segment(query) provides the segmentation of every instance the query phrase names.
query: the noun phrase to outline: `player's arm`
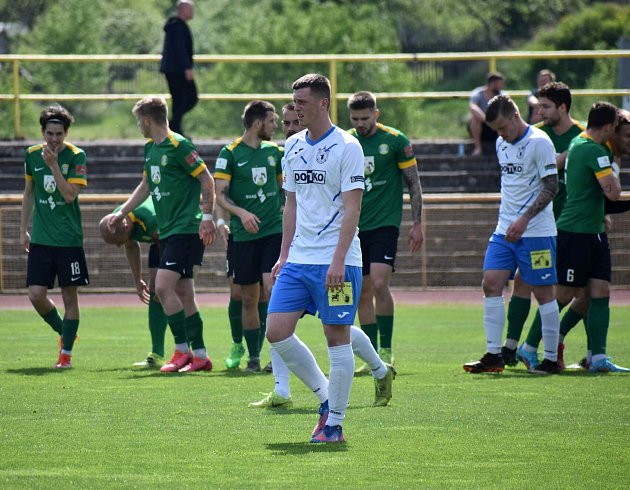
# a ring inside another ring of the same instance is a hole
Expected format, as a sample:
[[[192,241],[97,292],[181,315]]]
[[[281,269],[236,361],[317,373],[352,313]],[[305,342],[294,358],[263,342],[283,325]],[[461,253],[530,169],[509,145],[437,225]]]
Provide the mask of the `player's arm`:
[[[422,207],[423,205],[422,190],[417,168],[417,164],[402,170],[404,180],[409,192],[410,196],[413,224],[409,234],[408,242],[410,247],[410,251],[414,253],[421,248],[424,240],[422,225]]]
[[[619,180],[615,174],[611,171],[605,175],[597,178],[600,186],[605,195],[609,200],[614,202],[618,200],[621,194],[621,186]]]
[[[150,195],[150,191],[147,179],[146,173],[145,173],[140,183],[136,188],[128,199],[118,211],[112,214],[108,222],[108,227],[112,233],[115,229],[115,224],[130,212],[138,207]]]
[[[218,204],[231,214],[239,217],[246,231],[252,234],[258,233],[259,229],[260,219],[254,214],[239,206],[229,197],[230,181],[218,178],[217,179],[217,200]]]
[[[50,147],[50,145],[44,145],[42,149],[42,157],[44,161],[53,174],[57,188],[64,199],[66,203],[72,203],[77,197],[81,188],[79,184],[70,183],[66,180],[61,172],[58,162],[58,152]]]
[[[229,225],[226,221],[226,218],[228,218],[228,214],[221,205],[219,205],[217,198],[217,205],[215,206],[214,215],[216,219],[216,224],[217,230],[222,238],[223,244],[225,249],[227,249],[228,237],[230,230]],[[215,184],[219,185],[218,184],[218,179],[215,179]]]
[[[274,281],[276,278],[286,261],[288,257],[291,244],[295,235],[296,227],[297,205],[295,194],[295,192],[285,191],[286,199],[283,214],[283,230],[281,248],[279,257],[271,272],[271,276]]]
[[[134,281],[138,296],[145,304],[149,304],[149,295],[148,288],[142,277],[141,253],[140,244],[135,240],[131,240],[131,239],[124,243],[126,255]]]
[[[214,209],[215,197],[215,182],[212,176],[205,167],[197,176],[201,184],[201,200],[200,205],[203,215],[199,230],[199,236],[200,238],[206,246],[211,245],[216,240],[216,228],[213,220],[212,219],[212,213]]]
[[[342,286],[345,280],[345,260],[347,252],[351,244],[357,229],[362,201],[363,189],[360,188],[342,192],[342,197],[344,208],[344,214],[340,230],[338,242],[333,257],[332,261],[327,273],[326,284],[330,289]]]
[[[25,184],[22,203],[20,219],[20,240],[23,245],[26,252],[29,252],[30,240],[30,236],[28,232],[28,227],[32,217],[34,202],[34,182],[31,176],[27,176],[25,180]]]
[[[509,226],[506,232],[506,240],[512,242],[517,242],[525,231],[530,220],[544,210],[553,199],[557,192],[558,184],[557,174],[552,174],[546,176],[541,179],[542,183],[542,188],[532,204],[522,215]]]

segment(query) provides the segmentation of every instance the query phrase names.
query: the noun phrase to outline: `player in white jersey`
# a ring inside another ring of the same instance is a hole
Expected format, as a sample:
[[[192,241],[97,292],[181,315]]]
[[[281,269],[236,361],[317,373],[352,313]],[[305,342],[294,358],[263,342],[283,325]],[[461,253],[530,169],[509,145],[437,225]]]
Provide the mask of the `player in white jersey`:
[[[363,169],[363,152],[357,140],[332,124],[329,116],[330,82],[323,75],[307,74],[293,83],[293,103],[301,125],[308,129],[294,135],[286,142],[283,163],[284,188],[287,195],[283,218],[283,238],[280,256],[271,273],[276,280],[269,303],[267,326],[267,337],[273,350],[286,364],[320,399],[320,418],[311,436],[311,442],[343,442],[342,425],[348,403],[354,368],[354,358],[350,341],[350,329],[356,314],[362,281],[360,244],[358,238],[358,221],[364,184]],[[306,312],[319,314],[327,341],[330,361],[329,383],[309,350],[294,334],[297,321]]]
[[[484,293],[484,324],[487,342],[487,352],[480,360],[464,364],[464,368],[468,373],[502,372],[505,365],[501,355],[501,340],[505,319],[505,307],[502,291],[511,275],[519,268],[524,282],[530,285],[539,304],[545,350],[543,362],[530,371],[539,374],[549,374],[561,372],[557,360],[557,347],[559,331],[559,312],[555,297],[556,272],[555,267],[556,230],[551,201],[557,191],[557,172],[554,147],[549,137],[542,131],[524,123],[516,105],[508,95],[498,95],[490,101],[486,115],[486,121],[499,135],[496,146],[501,173],[501,202],[497,227],[490,238],[484,261],[483,289]]]

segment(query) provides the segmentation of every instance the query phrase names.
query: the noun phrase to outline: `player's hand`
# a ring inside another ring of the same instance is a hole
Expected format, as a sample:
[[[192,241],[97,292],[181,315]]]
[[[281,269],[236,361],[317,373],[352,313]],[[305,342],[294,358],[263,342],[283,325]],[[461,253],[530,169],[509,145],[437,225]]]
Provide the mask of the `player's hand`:
[[[613,221],[610,215],[605,215],[604,219],[605,229],[606,233],[609,234],[613,231]]]
[[[211,245],[216,239],[216,228],[215,223],[211,220],[204,221],[202,220],[200,224],[199,231],[199,236],[205,246]]]
[[[243,211],[239,215],[244,228],[247,232],[253,234],[258,233],[260,220],[256,215],[245,210],[241,210]]]
[[[21,242],[23,245],[25,252],[28,254],[30,250],[30,234],[26,231],[22,233]]]
[[[187,81],[191,81],[194,80],[194,71],[192,68],[190,69],[185,70],[185,77]]]
[[[148,287],[144,280],[141,279],[138,284],[136,284],[137,293],[139,297],[142,302],[148,305],[150,301],[150,297]]]
[[[415,253],[421,248],[424,241],[424,237],[422,227],[420,223],[415,223],[410,230],[408,240],[409,247],[411,253]]]
[[[42,157],[47,166],[52,169],[53,167],[57,165],[58,159],[58,152],[49,145],[47,144],[42,147]]]
[[[111,214],[107,222],[107,226],[108,230],[112,233],[115,233],[116,228],[116,224],[123,219],[123,214],[118,211],[118,212]]]
[[[556,155],[556,165],[558,169],[564,169],[566,160],[567,152],[566,150],[561,153]]]
[[[218,231],[221,237],[223,244],[225,250],[227,250],[228,242],[228,237],[230,233],[230,229],[226,222],[218,226],[217,227]]]
[[[272,283],[274,283],[282,268],[286,262],[286,257],[279,257],[275,265],[272,267],[271,274]]]
[[[520,240],[528,225],[529,219],[523,215],[515,221],[509,226],[506,232],[505,239],[509,242],[514,243]]]
[[[326,276],[326,286],[325,284],[327,290],[337,290],[343,287],[345,280],[345,264],[342,262],[333,260],[333,261],[329,267]]]

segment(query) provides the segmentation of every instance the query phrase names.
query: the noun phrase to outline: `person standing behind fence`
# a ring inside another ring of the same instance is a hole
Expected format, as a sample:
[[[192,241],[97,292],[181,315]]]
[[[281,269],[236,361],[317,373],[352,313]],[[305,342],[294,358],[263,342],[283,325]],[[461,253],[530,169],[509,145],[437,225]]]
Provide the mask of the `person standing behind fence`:
[[[28,147],[25,157],[25,185],[21,213],[20,240],[28,254],[27,281],[30,301],[37,312],[59,335],[60,350],[55,368],[71,368],[72,351],[79,325],[80,314],[78,296],[78,286],[89,284],[88,271],[84,254],[81,215],[78,198],[81,188],[87,186],[86,156],[85,151],[64,140],[74,119],[64,107],[53,105],[41,112],[40,119],[41,131],[46,143]],[[47,295],[47,290],[54,287],[56,276],[64,305],[64,319],[60,317],[55,305]],[[27,233],[31,216],[33,220],[31,234]]]
[[[474,89],[471,93],[469,100],[469,107],[471,116],[469,128],[474,144],[473,156],[481,155],[484,151],[488,153],[494,153],[494,146],[497,138],[497,134],[485,121],[486,110],[490,99],[497,95],[502,94],[505,82],[504,76],[498,72],[490,72],[487,76],[485,85]]]
[[[194,108],[198,101],[197,87],[194,79],[193,60],[194,47],[192,34],[187,24],[194,16],[194,4],[192,0],[179,0],[177,4],[177,15],[169,18],[164,25],[165,33],[160,70],[165,75],[172,99],[172,115],[169,125],[172,131],[183,134],[182,121],[184,114]]]

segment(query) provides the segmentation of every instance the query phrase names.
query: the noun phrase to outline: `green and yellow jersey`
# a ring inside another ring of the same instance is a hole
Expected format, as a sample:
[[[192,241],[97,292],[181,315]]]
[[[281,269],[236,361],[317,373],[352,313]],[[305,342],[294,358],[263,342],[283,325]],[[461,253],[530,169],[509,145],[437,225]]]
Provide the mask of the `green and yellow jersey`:
[[[159,238],[163,239],[175,234],[185,234],[198,233],[201,220],[200,199],[201,187],[198,175],[206,169],[206,165],[199,155],[191,141],[180,135],[169,131],[168,136],[164,141],[158,144],[151,140],[146,143],[144,152],[145,156],[144,172],[146,176],[157,218],[159,229]]]
[[[128,214],[130,219],[133,224],[133,229],[131,239],[138,242],[149,243],[156,243],[158,234],[158,223],[153,203],[151,197],[149,197],[136,208]],[[114,213],[118,211],[122,208],[122,204],[114,210]]]
[[[246,231],[239,217],[232,215],[230,221],[230,229],[235,241],[249,241],[273,234],[282,233],[282,218],[280,194],[282,178],[282,168],[281,164],[283,152],[274,142],[262,141],[259,148],[250,147],[239,138],[222,148],[216,162],[214,177],[217,180],[226,180],[230,182],[228,197],[238,206],[256,215],[260,220],[258,233],[252,234]]]
[[[34,206],[31,236],[31,243],[52,246],[74,247],[83,245],[83,235],[80,209],[78,197],[68,204],[58,189],[54,176],[42,157],[43,144],[28,147],[25,154],[25,178],[34,182]],[[58,163],[61,173],[68,183],[86,187],[87,181],[86,156],[83,150],[66,141],[65,148],[58,154]]]
[[[604,208],[605,196],[597,179],[612,174],[612,154],[609,148],[592,140],[587,133],[583,132],[573,140],[569,148],[565,168],[565,176],[567,195],[565,206],[557,222],[557,230],[579,233],[589,233],[596,234],[604,232]]]
[[[362,137],[354,128],[348,132],[359,140],[364,152],[365,174],[365,187],[363,195],[359,226],[359,231],[367,231],[386,226],[400,227],[402,217],[403,195],[403,181],[402,170],[417,165],[412,146],[408,138],[397,129],[377,123],[377,129],[376,133],[366,138]]]

